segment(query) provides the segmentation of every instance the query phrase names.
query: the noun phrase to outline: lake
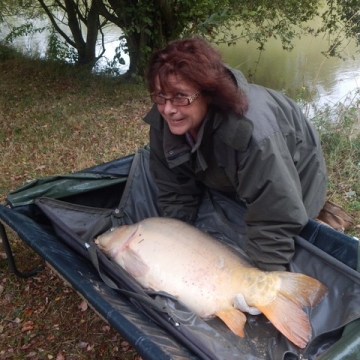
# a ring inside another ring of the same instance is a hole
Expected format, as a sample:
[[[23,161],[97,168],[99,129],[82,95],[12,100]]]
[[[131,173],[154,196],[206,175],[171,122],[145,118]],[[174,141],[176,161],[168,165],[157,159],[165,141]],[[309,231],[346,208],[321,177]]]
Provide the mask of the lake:
[[[320,52],[326,50],[328,45],[325,39],[308,34],[294,41],[295,48],[290,52],[282,49],[280,42],[272,39],[266,45],[266,50],[260,53],[256,44],[248,44],[240,41],[235,45],[229,47],[225,45],[218,46],[225,62],[231,66],[242,71],[249,81],[281,91],[295,99],[304,99],[308,102],[312,102],[317,108],[326,105],[332,105],[338,102],[348,102],[352,99],[360,97],[360,50],[353,42],[347,45],[342,54],[345,59],[333,58],[326,58]],[[17,38],[14,45],[27,52],[35,52],[43,56],[46,51],[48,33],[44,32],[30,36]],[[111,60],[114,56],[121,30],[114,26],[109,26],[105,31],[105,38],[106,50],[105,57],[100,63],[100,67],[105,66],[107,60]],[[129,65],[129,58],[125,56],[125,64],[120,70],[125,72]],[[46,20],[36,20],[36,26],[40,27],[46,25]],[[0,39],[6,36],[6,29],[2,29]],[[20,21],[17,17],[14,21],[19,25]]]

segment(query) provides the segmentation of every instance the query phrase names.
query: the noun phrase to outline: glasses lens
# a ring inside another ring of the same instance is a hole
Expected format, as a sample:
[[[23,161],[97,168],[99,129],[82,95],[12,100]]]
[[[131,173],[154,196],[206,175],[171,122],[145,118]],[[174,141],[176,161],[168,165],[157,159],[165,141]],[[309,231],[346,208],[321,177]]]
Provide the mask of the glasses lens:
[[[151,99],[154,103],[162,105],[165,104],[166,100],[165,98],[155,94],[151,94]]]
[[[165,101],[170,101],[173,105],[178,106],[185,106],[189,105],[192,101],[188,100],[190,99],[186,97],[180,97],[166,98],[162,96],[154,94],[151,94],[150,96],[152,101],[157,104],[162,105],[163,105],[167,102]]]
[[[172,104],[176,106],[185,106],[189,104],[189,102],[188,98],[187,98],[176,97],[171,99]]]

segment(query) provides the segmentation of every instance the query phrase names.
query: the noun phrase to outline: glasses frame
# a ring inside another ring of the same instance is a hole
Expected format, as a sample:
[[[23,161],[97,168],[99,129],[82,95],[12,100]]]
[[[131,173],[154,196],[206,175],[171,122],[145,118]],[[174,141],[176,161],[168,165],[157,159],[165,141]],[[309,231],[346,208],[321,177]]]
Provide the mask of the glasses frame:
[[[186,106],[190,105],[193,101],[197,99],[201,93],[201,91],[199,91],[188,97],[177,97],[167,98],[163,96],[155,94],[154,92],[150,94],[150,96],[151,100],[158,105],[165,105],[166,103],[166,101],[170,101],[170,103],[174,106]],[[176,101],[184,101],[182,100],[187,100],[187,103],[183,104],[177,104],[173,102]],[[164,99],[160,101],[162,102],[158,102],[157,99]]]

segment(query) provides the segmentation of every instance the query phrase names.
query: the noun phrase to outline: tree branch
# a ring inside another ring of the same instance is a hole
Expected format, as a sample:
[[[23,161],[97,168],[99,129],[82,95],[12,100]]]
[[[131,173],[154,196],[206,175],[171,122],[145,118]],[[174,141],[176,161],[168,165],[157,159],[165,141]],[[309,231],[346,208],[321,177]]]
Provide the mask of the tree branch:
[[[48,7],[43,0],[38,0],[41,6],[44,10],[49,18],[52,24],[55,29],[66,41],[68,43],[75,48],[76,48],[76,45],[74,41],[60,28],[51,12]]]

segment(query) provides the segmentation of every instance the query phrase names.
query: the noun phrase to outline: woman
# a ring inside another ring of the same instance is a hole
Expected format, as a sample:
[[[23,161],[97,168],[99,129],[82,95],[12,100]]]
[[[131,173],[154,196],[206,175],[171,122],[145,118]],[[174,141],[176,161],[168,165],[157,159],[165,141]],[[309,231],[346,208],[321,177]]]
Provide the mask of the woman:
[[[285,270],[294,253],[294,236],[299,234],[310,218],[316,218],[325,201],[326,189],[326,173],[324,160],[318,136],[295,102],[278,92],[256,85],[247,83],[242,73],[224,65],[218,52],[201,38],[190,38],[171,42],[163,49],[154,53],[150,60],[147,77],[151,98],[155,104],[144,120],[150,125],[150,168],[158,188],[158,202],[164,216],[178,218],[188,222],[194,221],[201,197],[206,187],[224,192],[244,203],[247,208],[245,219],[248,241],[246,250],[255,265],[264,270]]]

